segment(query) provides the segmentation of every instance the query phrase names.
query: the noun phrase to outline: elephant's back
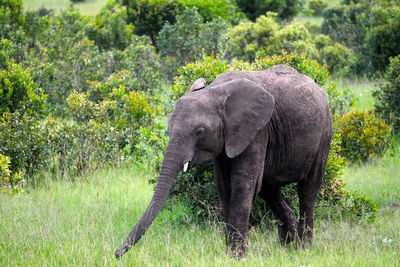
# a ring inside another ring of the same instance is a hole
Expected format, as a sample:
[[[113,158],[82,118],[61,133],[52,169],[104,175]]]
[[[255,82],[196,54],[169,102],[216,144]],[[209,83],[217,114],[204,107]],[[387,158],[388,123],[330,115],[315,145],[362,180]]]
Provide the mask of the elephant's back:
[[[307,114],[311,115],[317,112],[325,117],[330,112],[325,94],[319,86],[309,77],[300,73],[292,67],[284,65],[276,65],[266,70],[258,71],[234,71],[221,74],[212,82],[212,85],[218,85],[236,79],[247,79],[256,83],[272,94],[277,104],[283,109],[287,111],[287,115],[295,117],[299,114]]]

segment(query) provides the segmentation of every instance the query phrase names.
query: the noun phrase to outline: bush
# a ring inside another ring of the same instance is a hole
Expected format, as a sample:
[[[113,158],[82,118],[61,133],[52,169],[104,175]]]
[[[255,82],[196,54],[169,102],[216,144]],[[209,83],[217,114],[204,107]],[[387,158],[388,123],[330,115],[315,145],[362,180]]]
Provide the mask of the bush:
[[[330,104],[334,111],[338,112],[349,108],[349,96],[341,94],[330,79],[326,67],[321,67],[317,62],[295,54],[284,54],[278,56],[259,58],[252,64],[239,61],[234,61],[230,64],[218,57],[204,57],[202,62],[190,63],[179,69],[173,88],[174,98],[175,102],[181,96],[188,91],[193,81],[201,77],[206,79],[207,83],[211,83],[220,73],[233,70],[262,70],[278,64],[285,64],[293,67],[302,73],[311,77],[318,84],[323,88],[328,91],[328,97]],[[212,162],[192,169],[186,173],[180,173],[176,180],[170,195],[170,199],[178,199],[191,207],[194,220],[202,220],[219,216],[220,209],[212,174],[213,172]],[[341,178],[345,164],[345,160],[340,154],[341,149],[340,145],[341,141],[341,136],[337,134],[333,139],[322,188],[319,199],[325,203],[320,205],[340,206],[347,209],[354,208],[348,204],[347,196],[351,193],[344,190],[344,184]],[[256,201],[252,213],[252,221],[261,221],[265,215],[265,205],[263,201]],[[296,201],[297,191],[295,185],[291,185],[284,188],[282,192],[286,199],[292,204]],[[370,210],[366,207],[365,211]]]
[[[330,72],[340,75],[348,74],[350,64],[355,61],[353,53],[346,47],[338,43],[334,43],[329,36],[323,35],[319,35],[314,38],[305,26],[297,22],[292,22],[283,26],[276,20],[276,14],[270,12],[265,15],[258,17],[255,22],[243,22],[229,30],[227,34],[227,40],[224,47],[225,57],[229,60],[236,58],[242,60],[253,62],[257,58],[262,58],[278,54],[283,50],[290,54],[295,53],[308,56],[307,58],[318,60],[319,63],[327,65]]]
[[[116,5],[114,1],[110,1],[101,11],[100,13],[95,16],[86,27],[85,31],[89,39],[94,41],[99,48],[103,50],[107,50],[112,48],[116,48],[122,50],[131,44],[133,36],[132,34],[134,29],[134,26],[130,24],[127,24],[127,17],[126,8]]]
[[[58,165],[61,172],[67,172],[72,175],[81,175],[84,170],[95,168],[109,162],[117,164],[129,157],[134,157],[138,154],[143,154],[139,149],[139,141],[146,135],[147,140],[157,137],[151,130],[160,127],[154,123],[155,115],[160,111],[150,105],[155,103],[145,91],[128,91],[125,86],[121,76],[113,76],[105,83],[93,82],[92,87],[89,91],[97,93],[92,102],[90,93],[79,93],[75,91],[67,97],[68,107],[66,113],[71,117],[72,121],[60,121],[53,119],[49,121],[53,133],[51,139],[52,155],[58,155],[59,163],[53,161],[53,165]]]
[[[34,117],[26,114],[20,114],[18,111],[13,113],[5,112],[0,120],[0,154],[7,155],[10,159],[10,169],[12,173],[24,173],[27,178],[32,178],[35,173],[42,167],[45,166],[49,156],[49,150],[47,138],[47,130],[44,124]]]
[[[198,13],[196,8],[189,9],[185,9],[182,14],[177,15],[177,21],[173,26],[167,22],[160,31],[158,38],[158,45],[160,52],[166,63],[165,65],[169,65],[166,69],[167,76],[171,77],[175,75],[178,67],[192,61],[201,59],[203,54],[219,53],[222,52],[222,45],[224,32],[226,31],[227,25],[223,20],[217,19],[204,23],[200,14]]]
[[[13,173],[10,169],[9,164],[10,166],[10,158],[1,154],[0,155],[0,190],[4,192],[4,191],[8,193],[18,193],[23,192],[22,185],[23,181],[24,182],[22,173],[18,172],[19,173]]]
[[[0,38],[10,38],[13,32],[17,31],[20,26],[24,24],[23,7],[22,0],[0,0]]]
[[[214,57],[204,55],[202,61],[197,61],[193,63],[189,63],[185,66],[179,68],[178,74],[174,79],[174,84],[172,88],[173,94],[172,99],[174,102],[177,100],[187,92],[188,92],[193,82],[194,81],[199,78],[205,78],[208,84],[212,82],[218,75],[227,71],[227,62],[223,60],[218,56]]]
[[[400,54],[399,56],[392,58],[391,62],[386,71],[384,77],[384,82],[379,90],[375,91],[373,94],[375,98],[375,108],[377,113],[388,123],[393,124],[393,129],[396,134],[400,132]]]
[[[399,25],[400,17],[400,7],[397,1],[369,1],[363,0],[354,2],[352,1],[345,5],[327,9],[323,14],[324,18],[321,29],[324,34],[328,34],[335,42],[339,42],[352,49],[353,53],[360,59],[354,62],[353,71],[355,74],[383,72],[389,63],[389,58],[397,55],[399,50],[400,36]]]
[[[4,167],[4,172],[8,172],[7,177],[3,177],[2,181],[10,186],[10,191],[19,191],[21,181],[23,174],[30,178],[37,169],[43,165],[47,158],[46,138],[45,129],[41,124],[40,119],[46,114],[46,105],[45,107],[46,96],[43,91],[33,80],[29,71],[23,69],[21,65],[15,63],[11,57],[14,52],[12,48],[12,43],[5,39],[0,40],[0,65],[1,63],[0,73],[0,154],[8,156],[3,161],[7,163]]]
[[[43,91],[32,79],[30,72],[23,69],[21,65],[17,64],[10,58],[13,54],[12,43],[5,39],[1,39],[0,44],[1,53],[0,60],[1,67],[0,70],[0,115],[9,112],[13,113],[18,111],[22,114],[25,114],[39,116],[44,115],[45,111],[45,103],[46,97],[43,92]]]
[[[271,56],[284,50],[290,53],[296,52],[299,54],[304,54],[315,58],[318,54],[314,44],[312,43],[311,36],[305,26],[296,22],[292,22],[284,26],[279,23],[276,17],[276,13],[267,12],[268,13],[257,18],[255,22],[243,22],[229,30],[227,34],[227,41],[224,48],[226,58],[229,59],[237,58],[243,60],[252,62],[258,57],[262,57]]]
[[[365,56],[369,58],[374,69],[382,72],[386,69],[390,62],[390,58],[398,55],[400,50],[400,7],[399,2],[396,3],[392,3],[387,6],[382,6],[378,5],[373,7],[371,11],[370,28],[366,35]]]
[[[342,137],[342,153],[346,158],[352,162],[362,161],[363,162],[374,156],[381,156],[389,146],[391,141],[391,137],[390,126],[381,119],[378,119],[374,114],[363,111],[352,111],[350,113],[335,117],[335,122],[337,126],[338,130]]]
[[[57,40],[54,45],[46,49],[46,53],[42,54],[34,48],[32,52],[41,54],[41,57],[29,56],[24,63],[31,68],[33,78],[48,96],[48,101],[50,104],[51,111],[58,115],[63,115],[63,110],[66,106],[66,97],[74,90],[81,92],[88,92],[90,85],[89,81],[96,81],[103,82],[111,75],[126,69],[135,81],[130,90],[139,90],[151,92],[160,87],[161,82],[161,78],[159,58],[155,51],[154,47],[149,45],[149,41],[146,37],[130,36],[131,43],[123,50],[112,49],[112,50],[101,51],[94,42],[87,39],[76,40],[70,45],[71,37],[66,37],[65,44],[59,44]]]
[[[309,0],[308,5],[309,9],[311,10],[313,15],[316,16],[321,16],[323,12],[327,7],[328,6],[327,3],[321,0]]]
[[[235,20],[236,16],[235,12],[237,11],[237,7],[235,2],[231,0],[178,0],[183,6],[187,8],[191,8],[196,7],[198,10],[199,14],[203,17],[206,22],[212,21],[214,19],[218,19],[218,18],[223,20],[230,21]]]
[[[342,76],[350,74],[351,70],[351,65],[356,62],[356,58],[349,48],[346,47],[339,43],[334,43],[328,36],[324,35],[317,35],[315,41],[314,41],[319,52],[319,56],[318,61],[322,64],[326,64],[330,73],[334,73]]]
[[[174,24],[176,20],[176,15],[180,13],[183,8],[181,3],[177,1],[173,0],[163,0],[159,1],[145,0],[120,0],[116,2],[126,7],[127,11],[127,22],[132,24],[135,26],[134,33],[140,35],[146,35],[150,36],[153,45],[156,46],[156,37],[163,26],[167,22]]]
[[[246,0],[235,0],[240,10],[245,13],[250,20],[255,21],[259,16],[264,14],[268,11],[276,12],[280,19],[289,20],[296,16],[300,10],[302,6],[302,1],[296,0],[278,0],[262,1],[250,0],[252,1]]]

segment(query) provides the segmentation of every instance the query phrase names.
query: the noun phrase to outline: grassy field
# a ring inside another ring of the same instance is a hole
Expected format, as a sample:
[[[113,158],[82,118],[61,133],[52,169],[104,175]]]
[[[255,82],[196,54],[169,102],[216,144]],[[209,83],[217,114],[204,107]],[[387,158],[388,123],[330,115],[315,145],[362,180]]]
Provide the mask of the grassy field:
[[[54,10],[58,11],[67,7],[71,5],[72,2],[69,0],[23,0],[24,8],[26,9],[30,8],[37,9],[43,7],[50,9],[54,9]],[[101,9],[109,0],[87,0],[86,2],[74,4],[74,7],[78,9],[82,13],[88,15],[94,15],[98,13]]]
[[[278,244],[276,228],[255,227],[250,230],[250,251],[246,259],[238,262],[225,255],[223,224],[214,224],[196,225],[187,223],[185,208],[181,206],[170,206],[162,211],[144,238],[119,261],[113,258],[113,251],[123,240],[146,207],[152,195],[152,187],[147,181],[152,172],[137,167],[101,170],[76,181],[48,181],[45,185],[15,197],[0,194],[0,266],[7,266],[85,266],[89,265],[104,266],[152,266],[157,264],[164,266],[227,266],[233,264],[243,266],[399,266],[400,262],[400,208],[399,176],[400,162],[398,153],[395,157],[386,157],[364,168],[353,167],[348,170],[346,178],[350,188],[368,191],[369,196],[384,206],[378,215],[375,224],[338,217],[334,210],[318,209],[314,245],[311,250],[296,250],[291,247],[283,247]],[[392,172],[379,172],[387,164],[391,165]],[[365,172],[371,173],[371,177],[365,177]]]
[[[372,95],[373,92],[379,89],[379,81],[371,81],[365,78],[361,78],[357,80],[345,79],[336,79],[335,82],[338,86],[338,88],[342,89],[346,89],[350,90],[353,94],[355,99],[355,103],[353,108],[357,110],[365,110],[372,109],[374,104],[374,99]]]

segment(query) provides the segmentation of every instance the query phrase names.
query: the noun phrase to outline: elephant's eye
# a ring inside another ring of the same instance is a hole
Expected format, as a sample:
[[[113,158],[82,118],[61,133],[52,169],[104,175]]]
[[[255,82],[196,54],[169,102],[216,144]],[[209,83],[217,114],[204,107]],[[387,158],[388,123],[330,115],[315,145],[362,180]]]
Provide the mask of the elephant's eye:
[[[201,128],[196,129],[194,133],[196,136],[197,137],[201,137],[203,136],[205,132],[205,128],[203,127],[199,127]]]

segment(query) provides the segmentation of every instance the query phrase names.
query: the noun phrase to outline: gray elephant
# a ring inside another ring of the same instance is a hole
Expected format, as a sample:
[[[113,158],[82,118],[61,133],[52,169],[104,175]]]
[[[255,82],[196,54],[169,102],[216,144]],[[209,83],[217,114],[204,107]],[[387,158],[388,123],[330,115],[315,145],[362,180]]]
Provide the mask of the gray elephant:
[[[228,250],[235,256],[240,258],[246,254],[248,240],[247,236],[249,215],[254,198],[258,194],[268,203],[274,215],[278,220],[278,231],[280,240],[284,245],[296,239],[299,246],[311,245],[313,233],[314,207],[325,169],[332,135],[332,125],[330,112],[325,94],[310,78],[287,66],[278,65],[263,71],[235,71],[221,74],[207,87],[204,79],[195,80],[189,92],[179,99],[171,115],[168,123],[170,139],[165,154],[158,182],[150,204],[123,244],[114,254],[119,258],[133,245],[138,242],[157,215],[164,204],[175,179],[180,169],[187,169],[210,160],[214,160],[214,170],[215,182],[221,203],[226,226],[226,243]],[[294,182],[298,183],[298,194],[300,206],[299,221],[280,193],[280,187]]]

